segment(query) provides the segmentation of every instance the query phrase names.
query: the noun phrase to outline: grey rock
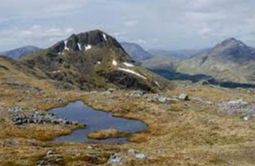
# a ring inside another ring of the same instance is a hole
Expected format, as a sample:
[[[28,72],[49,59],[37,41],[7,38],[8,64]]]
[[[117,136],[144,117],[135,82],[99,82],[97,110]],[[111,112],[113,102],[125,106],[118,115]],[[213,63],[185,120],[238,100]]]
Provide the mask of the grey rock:
[[[249,108],[248,108],[243,115],[242,119],[243,117],[243,120],[247,121],[250,120],[255,117],[255,108],[253,107]]]
[[[226,101],[222,102],[218,105],[221,110],[226,113],[229,114],[241,113],[241,112],[245,113],[250,111],[250,107],[248,102],[244,101],[241,99],[237,100]]]
[[[146,155],[142,153],[136,153],[135,155],[136,159],[138,159],[142,160],[146,159]]]
[[[238,100],[228,101],[227,104],[229,107],[236,108],[242,108],[247,106],[248,104],[248,102],[244,101],[242,100],[244,99],[240,99]]]
[[[108,160],[108,164],[117,164],[121,163],[122,159],[122,157],[121,156],[117,154],[113,154],[113,156],[112,154]]]
[[[167,98],[163,96],[160,96],[158,99],[159,102],[164,103],[167,101]]]
[[[48,99],[44,99],[43,102],[48,104],[53,103],[63,103],[64,101],[64,99],[60,98],[46,98]]]
[[[106,91],[102,93],[105,95],[111,95],[113,93],[110,91]]]
[[[59,165],[64,165],[64,160],[62,156],[53,152],[52,150],[49,150],[43,158],[36,162],[36,166],[44,166]]]
[[[183,93],[179,95],[178,98],[180,100],[184,100],[185,101],[189,100],[189,95],[185,93]]]
[[[57,124],[74,125],[79,125],[79,123],[75,121],[75,122],[70,121],[63,119],[57,117],[53,114],[43,112],[39,113],[39,112],[30,113],[26,112],[21,109],[20,108],[18,112],[16,108],[14,109],[10,108],[12,117],[12,120],[15,125],[32,124],[30,123],[37,124]]]
[[[146,159],[146,155],[142,153],[137,151],[138,150],[133,149],[129,149],[128,151],[128,155],[132,157],[135,157],[137,159],[142,160]]]
[[[155,102],[166,103],[171,101],[172,99],[166,96],[159,94],[147,94],[143,96],[146,98],[145,99],[150,102]]]
[[[137,90],[135,91],[130,92],[129,97],[138,97],[136,98],[141,97],[144,95],[144,92],[142,91]]]

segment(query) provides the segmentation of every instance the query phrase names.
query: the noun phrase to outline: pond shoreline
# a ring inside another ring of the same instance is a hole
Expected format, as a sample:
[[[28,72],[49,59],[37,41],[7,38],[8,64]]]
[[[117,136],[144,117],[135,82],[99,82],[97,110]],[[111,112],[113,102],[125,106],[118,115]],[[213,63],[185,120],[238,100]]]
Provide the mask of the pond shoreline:
[[[147,124],[142,120],[137,119],[135,118],[127,117],[123,115],[115,115],[117,114],[110,111],[106,111],[99,109],[100,110],[95,109],[81,100],[74,100],[74,101],[63,104],[65,106],[61,107],[62,106],[49,109],[46,111],[54,114],[58,117],[59,117],[69,120],[73,120],[78,121],[81,123],[80,121],[76,119],[71,119],[75,117],[75,113],[81,114],[81,113],[85,114],[85,110],[81,112],[77,112],[77,109],[74,108],[72,113],[69,112],[69,118],[63,116],[61,117],[61,114],[65,113],[63,109],[71,109],[68,107],[73,107],[71,106],[77,107],[77,104],[80,110],[82,105],[82,107],[85,107],[81,109],[89,109],[86,111],[90,111],[90,115],[93,112],[97,112],[97,119],[99,115],[101,116],[105,116],[105,117],[107,121],[103,122],[104,120],[95,124],[91,123],[94,125],[98,127],[99,126],[101,122],[103,126],[112,125],[115,123],[119,123],[120,124],[116,125],[116,130],[117,129],[121,131],[123,127],[123,132],[127,132],[129,133],[128,137],[117,137],[113,139],[109,138],[110,139],[105,139],[99,142],[102,142],[107,141],[104,143],[108,143],[108,141],[111,143],[125,143],[129,142],[129,139],[132,135],[146,132],[150,126]],[[69,134],[58,136],[53,139],[53,142],[58,142],[59,139],[61,143],[62,142],[80,142],[81,140],[81,131],[85,131],[87,130],[93,132],[106,129],[109,129],[104,127],[100,127],[97,129],[92,129],[94,130],[90,129],[93,128],[91,124],[87,124],[85,120],[84,123],[88,126],[83,129],[79,128],[77,128],[73,129]],[[86,141],[84,142],[98,142],[98,140],[94,140],[90,141],[89,138],[85,138],[85,135],[82,137],[84,137]],[[84,119],[89,117],[86,117],[84,114]],[[81,119],[81,116],[77,118]],[[87,119],[88,122],[91,119]],[[72,138],[75,136],[76,134],[76,138]],[[111,128],[115,128],[115,127],[108,127]],[[127,127],[125,126],[129,126],[129,128]],[[86,134],[87,136],[89,133]],[[79,139],[79,141],[76,140]]]

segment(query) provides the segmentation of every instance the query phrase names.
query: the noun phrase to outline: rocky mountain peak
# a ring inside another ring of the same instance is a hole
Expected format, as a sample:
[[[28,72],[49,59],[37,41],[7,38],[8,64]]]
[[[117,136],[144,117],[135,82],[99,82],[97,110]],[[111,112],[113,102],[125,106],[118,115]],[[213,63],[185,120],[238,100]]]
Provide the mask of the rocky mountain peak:
[[[215,46],[215,47],[210,50],[208,56],[211,57],[217,58],[222,60],[233,61],[236,63],[243,63],[250,60],[254,60],[255,58],[255,54],[254,49],[248,46],[241,41],[234,38],[228,38]]]
[[[167,83],[142,67],[136,64],[134,60],[128,55],[116,39],[102,31],[96,30],[72,35],[68,38],[59,42],[53,46],[49,48],[28,56],[20,60],[22,63],[28,66],[32,69],[39,69],[49,78],[57,82],[59,86],[66,88],[78,88],[83,90],[102,89],[112,87],[138,89],[146,91],[157,91],[166,87],[168,83]]]
[[[242,47],[243,48],[247,48],[247,46],[241,41],[234,38],[229,38],[223,41],[215,47],[218,48],[220,47],[223,48],[238,48]]]
[[[125,52],[121,45],[118,42],[115,38],[100,30],[93,30],[86,32],[77,34],[73,34],[65,40],[59,42],[52,47],[51,48],[52,51],[59,53],[59,52],[63,52],[64,50],[69,51],[86,51],[92,48],[93,47],[101,47],[99,48],[106,47],[114,47],[119,49],[123,52]]]

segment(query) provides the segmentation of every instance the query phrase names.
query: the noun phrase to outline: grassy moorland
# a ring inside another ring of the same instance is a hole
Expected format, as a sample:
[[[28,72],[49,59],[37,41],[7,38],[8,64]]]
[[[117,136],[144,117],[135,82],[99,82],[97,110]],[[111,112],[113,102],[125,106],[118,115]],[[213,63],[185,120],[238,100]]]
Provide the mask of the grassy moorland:
[[[8,69],[0,68],[0,148],[0,165],[34,165],[37,161],[45,159],[46,154],[52,151],[56,156],[61,158],[61,162],[56,162],[55,165],[107,165],[107,161],[112,153],[116,153],[126,156],[129,149],[135,149],[143,153],[148,157],[144,160],[138,160],[128,157],[122,165],[254,165],[255,141],[254,120],[246,121],[240,118],[241,114],[227,115],[221,111],[217,103],[224,101],[242,99],[250,103],[254,103],[254,91],[250,90],[242,90],[238,89],[234,90],[217,88],[205,86],[199,86],[177,87],[168,92],[164,92],[164,96],[173,97],[183,92],[188,93],[191,99],[188,101],[174,100],[164,103],[149,101],[143,97],[130,97],[130,91],[117,90],[110,94],[102,92],[66,91],[55,87],[52,82],[45,80],[41,80],[25,74],[14,68],[10,68],[11,64],[4,64]],[[30,113],[36,109],[45,111],[51,108],[64,105],[69,102],[76,100],[81,100],[95,108],[111,112],[116,116],[139,119],[147,123],[149,127],[146,131],[132,135],[129,143],[120,145],[108,144],[76,143],[65,143],[57,144],[46,141],[51,139],[57,136],[70,133],[75,126],[68,125],[34,124],[15,126],[11,120],[10,114],[7,110],[14,106],[20,106]],[[49,99],[55,99],[60,97],[62,102],[45,102]]]

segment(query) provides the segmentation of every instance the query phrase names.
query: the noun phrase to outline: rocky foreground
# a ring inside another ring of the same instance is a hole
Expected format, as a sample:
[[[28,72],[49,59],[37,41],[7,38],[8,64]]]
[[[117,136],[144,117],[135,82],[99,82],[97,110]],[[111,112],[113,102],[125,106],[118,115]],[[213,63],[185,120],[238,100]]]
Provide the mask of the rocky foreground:
[[[130,91],[111,89],[104,91],[93,91],[89,92],[79,91],[67,91],[59,90],[49,84],[46,83],[47,87],[43,83],[40,91],[28,91],[24,94],[19,85],[14,88],[11,86],[0,86],[0,90],[2,91],[0,113],[0,165],[95,165],[251,165],[255,164],[253,157],[255,150],[253,139],[255,135],[254,127],[254,90],[232,89],[223,89],[223,88],[195,85],[183,87],[177,87],[165,93],[146,93],[142,91]],[[145,122],[150,127],[144,132],[135,134],[129,137],[130,142],[125,144],[62,143],[58,144],[45,141],[50,140],[60,135],[68,134],[74,129],[78,127],[76,123],[66,121],[62,119],[55,123],[56,117],[44,111],[54,107],[61,106],[70,101],[81,100],[94,108],[112,112],[116,116],[139,119]],[[24,123],[18,123],[23,118]]]

